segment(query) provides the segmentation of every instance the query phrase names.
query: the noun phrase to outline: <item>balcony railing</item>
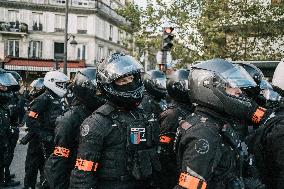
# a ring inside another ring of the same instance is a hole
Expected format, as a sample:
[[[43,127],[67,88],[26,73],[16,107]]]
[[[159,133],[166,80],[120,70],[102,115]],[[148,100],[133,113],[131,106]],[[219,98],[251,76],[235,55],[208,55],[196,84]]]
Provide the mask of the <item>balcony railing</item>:
[[[17,21],[15,22],[0,22],[0,32],[17,32],[28,33],[28,25],[24,23],[21,23]]]
[[[32,30],[35,31],[42,31],[43,27],[41,23],[38,24],[34,23],[32,27]]]
[[[125,18],[118,14],[117,13],[114,9],[105,3],[100,0],[85,1],[81,0],[82,1],[76,0],[77,1],[70,0],[69,5],[70,5],[70,9],[74,8],[78,8],[95,9],[97,10],[99,14],[103,14],[103,15],[107,16],[116,21],[127,25],[130,26],[131,23],[125,19]],[[40,4],[57,6],[64,7],[65,5],[65,0],[46,0],[42,1],[28,0],[7,0],[13,2],[19,2],[33,4]]]

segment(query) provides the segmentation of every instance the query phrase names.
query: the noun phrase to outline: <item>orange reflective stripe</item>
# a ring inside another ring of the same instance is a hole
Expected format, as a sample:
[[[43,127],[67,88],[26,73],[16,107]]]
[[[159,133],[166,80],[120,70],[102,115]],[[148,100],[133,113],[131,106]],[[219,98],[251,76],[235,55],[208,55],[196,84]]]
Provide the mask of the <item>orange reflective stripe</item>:
[[[28,115],[29,117],[36,118],[38,117],[38,113],[34,112],[35,111],[30,111]]]
[[[98,163],[95,163],[91,161],[81,159],[77,159],[76,161],[76,165],[75,166],[78,170],[87,171],[96,171],[98,166]],[[93,168],[94,165],[94,170]]]
[[[206,189],[207,184],[206,183],[206,182],[200,179],[190,175],[186,173],[181,173],[179,179],[179,185],[184,188],[189,189]]]
[[[172,138],[164,135],[165,136],[160,136],[160,141],[161,143],[165,143],[169,144],[172,140]]]
[[[259,107],[254,113],[252,117],[252,122],[255,123],[259,123],[264,115],[266,110],[267,109],[265,109],[261,107]]]
[[[70,153],[70,150],[69,149],[57,146],[58,147],[55,147],[53,154],[57,156],[68,158]]]

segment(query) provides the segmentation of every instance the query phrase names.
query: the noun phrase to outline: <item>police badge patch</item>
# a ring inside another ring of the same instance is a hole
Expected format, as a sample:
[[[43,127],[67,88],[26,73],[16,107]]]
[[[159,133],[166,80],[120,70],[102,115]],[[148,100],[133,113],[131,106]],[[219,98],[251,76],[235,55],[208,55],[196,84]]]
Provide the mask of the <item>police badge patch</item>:
[[[195,142],[195,149],[197,153],[202,154],[206,154],[209,150],[209,142],[207,140],[203,139],[199,139],[199,140]]]
[[[89,125],[83,125],[83,127],[81,129],[81,136],[83,136],[83,137],[87,135],[88,135],[89,131]]]
[[[143,128],[131,128],[130,135],[130,140],[132,144],[139,144],[140,142],[144,142],[146,141],[145,130],[147,129]]]

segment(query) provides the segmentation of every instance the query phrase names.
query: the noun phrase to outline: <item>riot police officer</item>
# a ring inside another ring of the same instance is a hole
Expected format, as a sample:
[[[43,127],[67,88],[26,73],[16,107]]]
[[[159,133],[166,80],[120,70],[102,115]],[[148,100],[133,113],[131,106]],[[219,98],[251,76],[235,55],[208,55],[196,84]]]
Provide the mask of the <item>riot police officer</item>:
[[[256,83],[254,81],[242,67],[234,65],[227,61],[220,59],[214,59],[197,64],[193,66],[189,78],[189,94],[192,101],[198,104],[193,114],[187,117],[185,121],[181,122],[178,129],[175,147],[177,153],[180,170],[179,180],[176,188],[199,189],[232,189],[251,188],[250,184],[251,179],[243,179],[241,164],[242,166],[243,153],[240,148],[240,140],[237,133],[231,125],[237,120],[242,120],[248,122],[259,123],[266,114],[264,109],[258,106],[255,102],[245,95],[241,88],[255,87]],[[255,188],[262,188],[263,186],[260,182],[252,186]]]
[[[160,158],[162,168],[160,180],[161,180],[161,188],[165,189],[172,188],[176,185],[178,175],[177,171],[176,156],[174,152],[173,147],[174,140],[178,126],[180,121],[185,120],[186,116],[187,116],[193,112],[193,106],[188,95],[188,82],[189,70],[181,69],[174,72],[173,76],[167,80],[167,88],[168,94],[172,99],[171,103],[169,104],[167,109],[161,113],[160,118],[160,147],[161,145]]]
[[[0,69],[0,123],[0,149],[1,153],[0,154],[0,186],[2,187],[6,187],[19,185],[19,182],[14,182],[11,178],[4,174],[4,171],[7,167],[8,162],[7,157],[9,145],[9,140],[11,121],[11,116],[10,112],[9,103],[14,96],[14,92],[15,90],[19,90],[19,86],[17,82],[13,76],[9,73],[2,69]]]
[[[34,80],[30,85],[31,89],[29,93],[29,97],[31,101],[32,100],[36,98],[42,94],[45,90],[44,82],[44,78],[38,78]]]
[[[165,98],[167,94],[166,85],[166,76],[162,71],[156,70],[151,70],[144,73],[143,79],[143,83],[145,87],[146,91],[143,99],[140,106],[141,106],[149,117],[149,119],[155,120],[158,121],[161,112],[165,110],[167,106],[167,104]]]
[[[83,121],[89,116],[99,107],[105,103],[105,100],[101,96],[97,89],[96,76],[96,69],[90,68],[86,68],[78,71],[71,85],[71,89],[75,97],[72,107],[62,116],[58,117],[56,123],[55,140],[55,148],[53,153],[48,159],[45,165],[45,174],[50,188],[56,188],[61,189],[68,188],[69,184],[69,180],[71,172],[75,165],[78,145],[79,141],[80,126]]]
[[[270,112],[269,116],[265,119],[256,131],[254,135],[250,139],[250,148],[255,155],[257,164],[257,168],[259,169],[262,180],[266,185],[268,189],[279,189],[283,188],[284,184],[284,178],[283,174],[284,166],[284,113],[284,108],[283,103],[280,103],[279,107],[275,109],[267,109],[266,112]],[[279,88],[280,90],[284,90],[283,72],[279,70],[284,70],[284,64],[279,64],[274,74],[273,79],[273,84]]]
[[[81,127],[80,140],[75,168],[72,172],[70,182],[70,188],[76,188],[87,189],[91,188],[108,189],[124,189],[155,188],[153,181],[153,175],[161,169],[157,155],[157,147],[159,139],[159,131],[148,121],[146,116],[142,109],[137,108],[142,99],[144,89],[141,78],[141,74],[142,65],[131,56],[119,53],[115,53],[98,65],[98,77],[97,81],[100,88],[109,101],[94,112],[94,114],[85,120]]]
[[[16,177],[15,176],[15,174],[10,174],[10,166],[11,166],[14,155],[14,150],[16,146],[17,142],[19,138],[19,127],[20,115],[19,96],[18,98],[19,93],[20,85],[19,85],[22,80],[21,76],[16,72],[12,71],[8,71],[15,79],[17,81],[18,85],[14,85],[12,89],[11,90],[13,94],[8,103],[9,104],[8,106],[10,114],[10,124],[8,136],[8,140],[7,149],[5,153],[5,177],[7,182],[9,181],[13,182],[18,185],[20,185],[19,181],[16,182],[12,181],[12,178]]]
[[[51,71],[45,74],[44,81],[44,85],[46,88],[45,92],[39,96],[31,102],[30,110],[27,117],[26,124],[28,128],[28,134],[22,139],[22,143],[26,143],[29,142],[26,159],[25,166],[25,177],[24,184],[25,188],[35,188],[38,170],[44,165],[44,161],[49,157],[53,150],[53,142],[55,126],[55,121],[57,117],[63,113],[63,107],[62,109],[61,98],[67,93],[66,84],[69,78],[64,74],[58,71]],[[41,153],[39,153],[39,149]]]

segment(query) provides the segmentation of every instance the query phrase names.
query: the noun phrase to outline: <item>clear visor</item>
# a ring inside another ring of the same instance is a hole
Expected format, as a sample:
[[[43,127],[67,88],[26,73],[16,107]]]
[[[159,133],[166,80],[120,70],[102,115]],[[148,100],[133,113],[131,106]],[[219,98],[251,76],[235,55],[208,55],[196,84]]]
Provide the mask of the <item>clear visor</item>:
[[[17,81],[16,80],[12,75],[13,74],[7,73],[3,73],[1,74],[0,75],[0,85],[5,86],[9,86],[18,85]]]
[[[270,89],[264,89],[266,90],[262,90],[261,92],[266,100],[273,101],[279,101],[281,97],[278,93]]]
[[[143,66],[137,61],[134,58],[130,57],[124,56],[122,57],[118,57],[121,59],[118,61],[113,61],[108,64],[107,65],[105,70],[107,70],[107,82],[111,82],[120,77],[134,71],[141,70],[143,69]]]
[[[30,85],[33,89],[34,88],[38,90],[42,89],[44,86],[43,82],[43,78],[39,78],[41,79],[34,80]]]
[[[245,88],[256,87],[257,85],[253,79],[245,70],[245,69],[237,65],[234,66],[234,67],[226,71],[221,74],[222,77],[228,85],[227,87],[238,88]]]
[[[154,81],[155,85],[160,88],[166,89],[166,79],[164,78],[156,78]]]
[[[260,89],[263,90],[268,89],[273,90],[273,88],[269,82],[265,80],[261,80],[260,85]]]

